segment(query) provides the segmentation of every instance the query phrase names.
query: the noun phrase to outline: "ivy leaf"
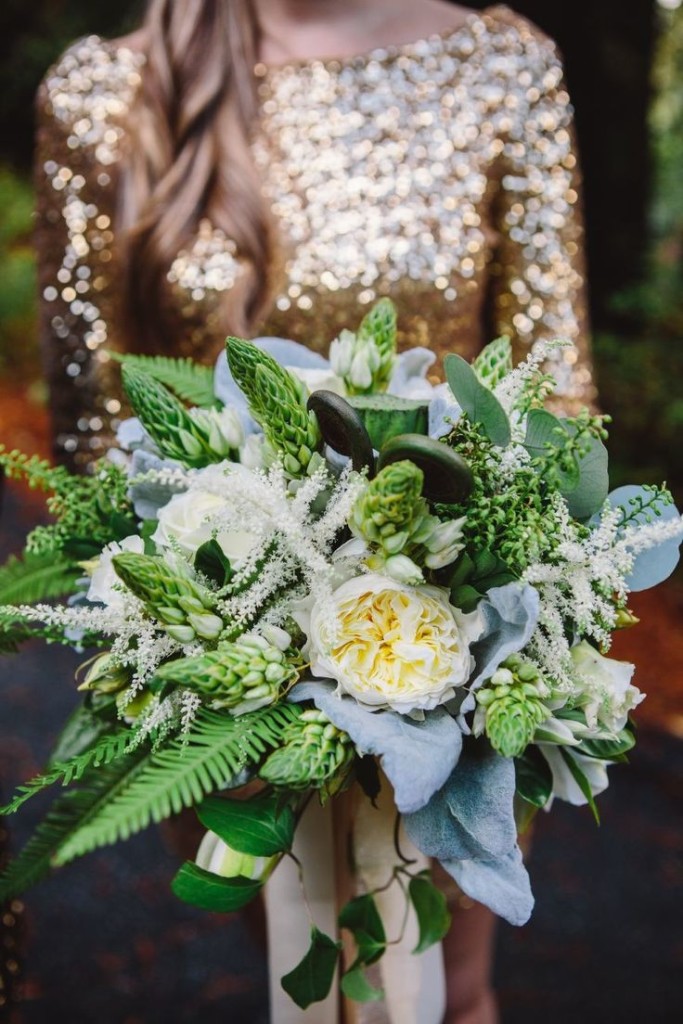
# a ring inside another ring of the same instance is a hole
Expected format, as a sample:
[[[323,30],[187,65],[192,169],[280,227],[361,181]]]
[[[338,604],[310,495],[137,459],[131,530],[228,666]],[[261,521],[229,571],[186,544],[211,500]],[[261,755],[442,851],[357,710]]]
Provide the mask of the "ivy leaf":
[[[598,825],[600,824],[600,815],[592,793],[591,787],[588,779],[576,761],[569,752],[563,747],[558,747],[559,752],[566,764],[570,772],[582,793],[585,797],[595,820]]]
[[[450,602],[466,614],[474,610],[483,596],[481,592],[469,584],[466,584],[451,590]]]
[[[195,808],[200,821],[206,828],[215,833],[231,848],[250,855],[268,857],[289,849],[292,844],[295,826],[294,815],[290,806],[280,807],[277,794],[264,794],[245,800],[233,800],[210,796]]]
[[[517,794],[528,803],[538,808],[543,808],[547,803],[552,793],[553,781],[552,773],[549,765],[538,749],[530,745],[521,756],[515,759],[516,789]]]
[[[175,895],[184,902],[204,910],[222,913],[238,910],[252,900],[262,888],[261,882],[239,876],[231,878],[226,878],[201,868],[193,862],[187,860],[173,879],[171,888]]]
[[[302,1010],[313,1004],[325,999],[331,988],[341,945],[313,926],[311,930],[311,941],[309,949],[300,963],[281,979],[282,988]]]
[[[457,354],[451,353],[445,357],[444,366],[446,377],[450,388],[457,401],[472,422],[480,424],[493,444],[500,447],[505,447],[510,443],[511,435],[509,420],[502,406],[491,390],[481,383],[476,373],[467,361]]]
[[[423,873],[411,878],[409,885],[409,896],[416,913],[419,929],[419,941],[412,953],[416,954],[421,953],[444,938],[450,928],[451,916],[447,908],[446,899],[443,893],[433,885],[427,873]]]
[[[355,941],[358,948],[358,960],[368,965],[374,962],[382,956],[386,947],[386,934],[373,896],[368,894],[354,898],[341,909],[339,916],[339,926],[352,932]]]
[[[225,585],[233,576],[231,564],[216,539],[212,538],[200,546],[196,552],[194,564],[196,570],[200,572],[221,587]]]
[[[340,985],[342,992],[347,998],[360,1003],[383,1000],[384,996],[383,991],[372,986],[365,975],[362,962],[358,961],[343,975]]]

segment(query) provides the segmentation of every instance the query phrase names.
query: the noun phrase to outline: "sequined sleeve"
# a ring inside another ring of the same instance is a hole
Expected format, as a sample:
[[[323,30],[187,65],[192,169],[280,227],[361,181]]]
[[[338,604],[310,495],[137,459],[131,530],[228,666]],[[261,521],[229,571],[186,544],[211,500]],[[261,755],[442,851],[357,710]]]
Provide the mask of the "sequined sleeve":
[[[56,457],[83,468],[107,446],[121,406],[106,349],[118,347],[116,299],[117,274],[114,245],[115,181],[119,142],[123,136],[121,120],[137,82],[136,56],[92,36],[73,45],[45,76],[37,96],[36,197],[36,224],[35,239],[38,261],[41,341],[49,387]]]
[[[529,24],[510,12],[521,42],[512,52],[506,101],[508,127],[499,164],[500,175],[493,210],[499,239],[493,268],[495,328],[498,334],[508,333],[514,340],[516,360],[523,359],[536,341],[560,338],[572,341],[574,347],[556,351],[548,368],[559,381],[555,406],[570,413],[594,401],[586,303],[580,175],[573,126],[573,112],[565,86],[561,61],[552,42]]]

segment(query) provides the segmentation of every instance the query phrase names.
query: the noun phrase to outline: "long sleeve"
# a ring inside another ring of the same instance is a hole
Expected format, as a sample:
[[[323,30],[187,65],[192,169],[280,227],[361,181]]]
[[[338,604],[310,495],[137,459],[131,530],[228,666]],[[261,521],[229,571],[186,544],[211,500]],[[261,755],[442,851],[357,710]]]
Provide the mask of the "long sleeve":
[[[106,448],[120,410],[114,373],[106,350],[118,347],[117,282],[116,251],[113,244],[116,198],[115,177],[120,144],[124,131],[121,122],[137,83],[137,59],[133,53],[91,37],[74,44],[47,74],[37,96],[37,139],[35,165],[36,207],[35,237],[38,262],[41,342],[49,388],[56,457],[82,469]]]
[[[498,239],[493,267],[493,311],[495,332],[512,336],[517,360],[524,359],[536,341],[568,338],[575,346],[555,352],[548,367],[560,383],[553,403],[570,413],[595,400],[588,329],[580,174],[573,127],[573,112],[564,83],[561,61],[551,40],[516,15],[506,12],[518,31],[522,42],[505,105],[510,109],[509,128],[499,160],[499,182],[494,204],[494,221]]]

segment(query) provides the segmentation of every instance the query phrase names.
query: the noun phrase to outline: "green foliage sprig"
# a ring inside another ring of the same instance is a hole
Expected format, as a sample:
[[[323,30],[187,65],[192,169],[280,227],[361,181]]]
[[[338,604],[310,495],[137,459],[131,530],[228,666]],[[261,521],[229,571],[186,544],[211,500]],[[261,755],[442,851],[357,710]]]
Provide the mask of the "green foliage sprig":
[[[144,372],[173,391],[176,396],[194,406],[202,408],[210,408],[220,404],[214,393],[214,368],[195,363],[190,357],[178,358],[159,355],[147,356],[117,353],[112,351],[108,354],[116,361],[124,365]]]

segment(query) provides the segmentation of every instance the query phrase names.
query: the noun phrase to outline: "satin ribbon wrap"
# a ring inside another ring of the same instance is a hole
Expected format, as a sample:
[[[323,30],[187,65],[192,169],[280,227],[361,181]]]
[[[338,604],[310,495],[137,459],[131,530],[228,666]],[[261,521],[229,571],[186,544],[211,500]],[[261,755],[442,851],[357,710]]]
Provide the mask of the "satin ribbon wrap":
[[[384,956],[372,970],[371,981],[384,989],[384,1002],[342,1005],[337,978],[327,999],[302,1012],[280,987],[280,978],[300,961],[309,946],[310,924],[302,898],[298,872],[293,862],[286,857],[274,872],[265,889],[269,955],[269,985],[272,1024],[354,1024],[440,1024],[445,1014],[445,980],[442,950],[439,943],[418,956],[412,953],[419,939],[415,914],[411,909],[401,943],[389,946]],[[376,808],[361,795],[356,802],[349,793],[322,808],[313,799],[299,823],[293,851],[302,864],[305,886],[315,925],[331,937],[338,937],[336,921],[339,906],[354,895],[384,886],[398,858],[394,847],[395,806],[390,785],[384,780]],[[400,934],[405,914],[405,896],[397,883],[375,897],[390,942]],[[401,831],[400,842],[402,853],[415,862],[409,868],[413,873],[429,867],[429,861]],[[355,873],[350,877],[347,853],[351,852]]]

